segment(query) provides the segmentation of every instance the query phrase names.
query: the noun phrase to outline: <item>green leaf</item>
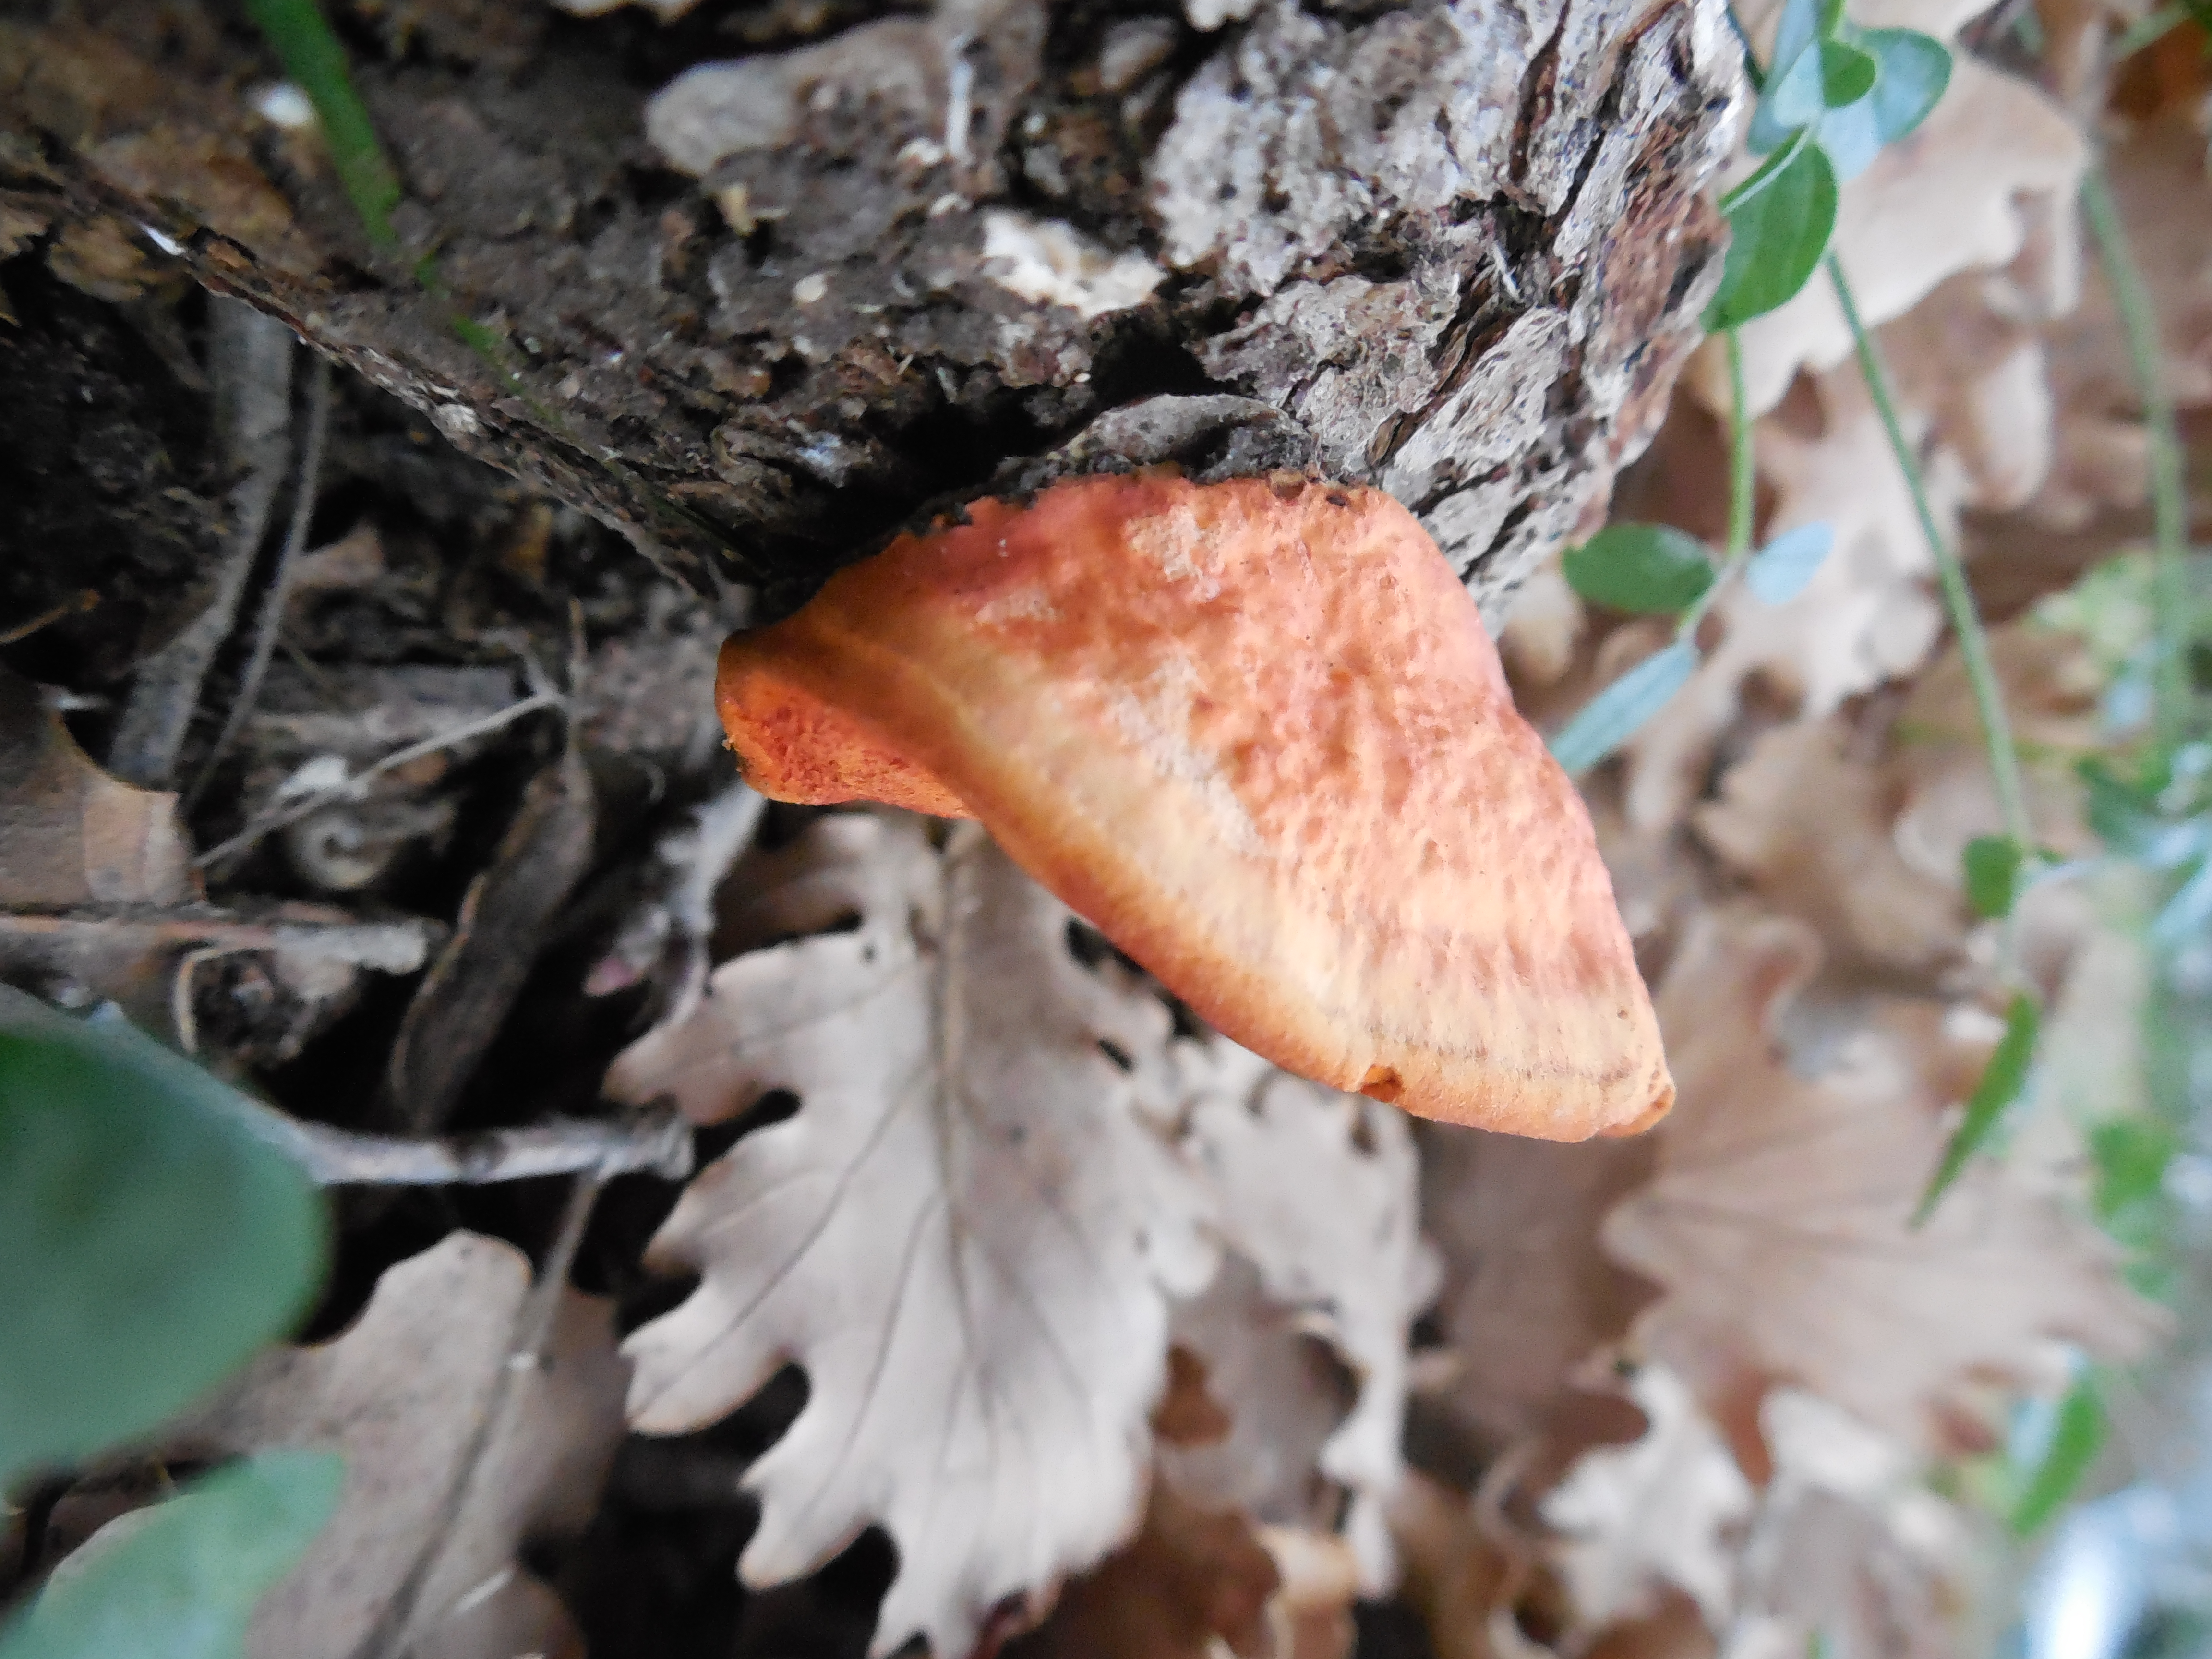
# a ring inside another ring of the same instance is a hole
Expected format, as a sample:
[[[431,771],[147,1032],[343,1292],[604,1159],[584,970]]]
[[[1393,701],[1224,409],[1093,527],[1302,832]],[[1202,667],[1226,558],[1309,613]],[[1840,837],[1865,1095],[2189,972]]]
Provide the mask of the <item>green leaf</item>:
[[[209,1474],[172,1498],[130,1516],[64,1563],[36,1600],[0,1632],[0,1659],[238,1659],[255,1606],[294,1566],[337,1505],[343,1475],[343,1461],[334,1453],[279,1450],[258,1455]]]
[[[1720,289],[1706,316],[1708,331],[1738,326],[1787,302],[1800,291],[1819,264],[1834,228],[1838,202],[1837,180],[1828,159],[1816,145],[1802,145],[1765,187],[1738,200],[1728,213],[1733,235]]]
[[[2007,1109],[2019,1097],[2026,1083],[2039,1030],[2039,1008],[2026,994],[2016,994],[2008,1007],[2004,1030],[1915,1212],[1911,1224],[1917,1229],[1927,1221],[1946,1192],[1990,1138]]]
[[[18,992],[0,986],[0,1492],[27,1469],[84,1457],[154,1427],[209,1389],[302,1313],[322,1276],[327,1249],[323,1200],[306,1173],[253,1136],[235,1114],[227,1085],[112,1017],[96,1023],[72,1019]]]
[[[1690,641],[1679,640],[1640,663],[1598,693],[1550,743],[1554,759],[1571,775],[1578,775],[1607,757],[1662,708],[1686,682],[1699,663],[1696,648]]]
[[[1779,536],[1753,555],[1745,567],[1744,580],[1753,598],[1768,605],[1784,605],[1801,595],[1833,547],[1833,530],[1824,522],[1796,526]]]
[[[2094,1376],[2085,1376],[2077,1382],[2058,1405],[2051,1432],[2033,1468],[2030,1471],[2006,1521],[2014,1535],[2025,1539],[2036,1534],[2066,1505],[2094,1464],[2106,1438],[2108,1423]]]
[[[1875,91],[1881,70],[1875,58],[1859,48],[1838,39],[1821,41],[1818,53],[1821,103],[1826,110],[1838,110],[1851,106]]]
[[[395,246],[398,241],[389,216],[403,198],[398,180],[380,145],[370,116],[352,83],[346,52],[313,0],[246,0],[246,10],[277,52],[287,74],[303,89],[313,107],[336,171],[371,242],[381,249]]]
[[[1793,131],[1818,117],[1818,70],[1800,68],[1811,59],[1816,42],[1826,31],[1822,0],[1785,0],[1778,27],[1765,93],[1755,110],[1747,140],[1752,154],[1765,155],[1782,146]],[[1785,111],[1794,111],[1796,92],[1782,89],[1796,75],[1808,76],[1814,93],[1810,109],[1799,118],[1787,121],[1776,116],[1773,107],[1778,94]]]
[[[1839,180],[1849,181],[1869,167],[1883,147],[1909,134],[1932,110],[1948,82],[1950,54],[1938,41],[1911,30],[1854,31],[1855,44],[1880,67],[1876,82],[1867,96],[1827,112],[1819,123],[1818,140],[1830,159]]]
[[[1856,44],[1877,64],[1879,73],[1872,89],[1872,113],[1880,143],[1893,143],[1916,130],[1937,105],[1948,86],[1952,70],[1952,54],[1940,41],[1921,32],[1907,29],[1871,29],[1858,33]]]
[[[2109,1221],[2124,1211],[2161,1196],[2169,1166],[2179,1150],[2179,1141],[2172,1129],[2153,1117],[2132,1116],[2106,1120],[2091,1127],[2087,1143],[2099,1175],[2093,1205],[2100,1221]]]
[[[1993,920],[2009,915],[2018,896],[2021,876],[2027,864],[2025,851],[2007,836],[1985,836],[1974,838],[1964,849],[1961,860],[1964,885],[1970,908],[1977,917]]]
[[[2197,866],[2194,872],[2163,906],[2153,921],[2149,933],[2154,942],[2171,949],[2212,925],[2212,858]]]
[[[1670,526],[1644,524],[1618,524],[1607,526],[1584,544],[1565,554],[1563,570],[1571,586],[1584,599],[1617,610],[1644,614],[1675,614],[1692,604],[1711,586],[1715,573],[1705,547],[1699,540]]]

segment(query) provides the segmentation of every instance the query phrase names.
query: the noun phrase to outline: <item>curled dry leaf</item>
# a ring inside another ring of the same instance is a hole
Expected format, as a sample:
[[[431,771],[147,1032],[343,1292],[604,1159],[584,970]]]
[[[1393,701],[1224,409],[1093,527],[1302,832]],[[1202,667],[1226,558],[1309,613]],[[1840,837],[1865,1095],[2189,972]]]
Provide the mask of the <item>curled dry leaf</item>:
[[[1948,1046],[1937,1019],[1902,1007],[1840,1042],[1835,1066],[1809,1081],[1791,1073],[1771,1037],[1777,1010],[1816,966],[1819,944],[1802,924],[1745,912],[1716,911],[1698,924],[1670,968],[1658,999],[1686,1103],[1660,1146],[1656,1177],[1607,1218],[1602,1240],[1613,1258],[1662,1284],[1667,1294],[1638,1318],[1634,1334],[1646,1353],[1680,1373],[1717,1419],[1734,1424],[1778,1381],[1796,1381],[1913,1447],[1941,1448],[1966,1431],[1971,1385],[2051,1386],[2063,1342],[2115,1358],[2137,1352],[2155,1328],[2154,1316],[2120,1282],[2114,1249],[2034,1174],[1985,1162],[1969,1169],[1923,1229],[1909,1221],[1948,1137],[1945,1111],[1971,1088],[1979,1059]],[[1754,1429],[1730,1438],[1752,1466],[1766,1461]]]
[[[614,1351],[611,1304],[564,1291],[535,1365],[512,1363],[538,1335],[520,1328],[533,1308],[528,1260],[501,1241],[459,1232],[385,1272],[362,1316],[334,1341],[268,1354],[175,1437],[185,1452],[232,1454],[276,1447],[330,1447],[344,1454],[347,1474],[339,1510],[299,1565],[259,1607],[248,1632],[247,1659],[349,1659],[370,1648],[428,1659],[506,1659],[522,1652],[580,1659],[582,1644],[554,1593],[520,1565],[522,1547],[581,1532],[620,1437],[625,1369]]]
[[[1623,1334],[1650,1290],[1607,1257],[1596,1242],[1599,1223],[1612,1206],[1647,1177],[1656,1146],[1650,1139],[1566,1146],[1451,1130],[1422,1136],[1424,1208],[1444,1267],[1439,1317],[1460,1364],[1448,1405],[1492,1449],[1500,1449],[1543,1429],[1583,1360]]]
[[[960,831],[942,859],[914,825],[847,815],[817,823],[757,912],[787,933],[858,917],[856,931],[800,939],[724,963],[696,1015],[646,1036],[617,1060],[608,1087],[620,1099],[671,1095],[696,1122],[724,1121],[780,1088],[799,1096],[794,1115],[751,1133],[695,1180],[655,1240],[648,1260],[702,1274],[687,1302],[631,1336],[633,1421],[650,1433],[686,1431],[730,1412],[788,1360],[805,1367],[811,1393],[791,1430],[752,1469],[763,1519],[740,1564],[748,1583],[767,1584],[807,1572],[872,1521],[886,1526],[901,1557],[877,1630],[879,1652],[921,1630],[939,1653],[965,1653],[994,1608],[1103,1554],[1133,1522],[1149,1459],[1146,1414],[1161,1386],[1170,1291],[1195,1292],[1213,1270],[1202,1190],[1145,1115],[1167,1113],[1164,1006],[1087,974],[1068,952],[1069,915],[976,832]]]
[[[2003,833],[2003,820],[1960,658],[1954,647],[1920,675],[1885,736],[1865,732],[1843,714],[1781,726],[1761,736],[1722,779],[1720,799],[1694,814],[1700,837],[1753,883],[1767,903],[1814,926],[1840,963],[1924,975],[1952,963],[1966,946],[1971,920],[1964,902],[1960,858],[1969,840]],[[2028,617],[1990,631],[1990,652],[2025,759],[2029,809],[2039,844],[2071,855],[2088,844],[2073,762],[2096,746],[2098,677],[2080,638]]]
[[[0,908],[58,910],[88,904],[173,905],[198,895],[173,793],[131,787],[110,775],[89,760],[56,715],[43,707],[36,686],[0,666]]]
[[[1767,534],[1825,522],[1833,532],[1833,549],[1800,596],[1781,607],[1765,607],[1739,585],[1727,589],[1714,608],[1723,634],[1685,689],[1625,747],[1629,759],[1624,811],[1632,827],[1648,831],[1674,824],[1700,791],[1715,742],[1736,718],[1747,685],[1755,680],[1802,718],[1820,718],[1849,697],[1916,667],[1936,642],[1942,611],[1926,585],[1934,566],[1909,493],[1891,453],[1878,414],[1856,368],[1844,368],[1808,382],[1791,420],[1763,420],[1755,434],[1759,470],[1776,492]],[[1960,503],[1956,475],[1938,470],[1928,480],[1936,520],[1948,534]]]
[[[1626,1447],[1599,1447],[1588,1452],[1540,1505],[1543,1519],[1565,1536],[1553,1551],[1583,1621],[1595,1628],[1653,1607],[1658,1583],[1670,1583],[1693,1598],[1711,1626],[1721,1627],[1735,1601],[1738,1531],[1753,1513],[1753,1492],[1720,1433],[1680,1379],[1662,1365],[1641,1369],[1628,1386],[1650,1425],[1644,1437]]]
[[[1416,1154],[1407,1119],[1384,1106],[1296,1079],[1221,1039],[1179,1044],[1184,1146],[1215,1198],[1218,1232],[1255,1271],[1257,1297],[1242,1297],[1241,1318],[1212,1296],[1213,1318],[1177,1320],[1177,1336],[1207,1361],[1232,1408],[1233,1429],[1223,1447],[1170,1453],[1170,1477],[1200,1483],[1200,1464],[1212,1465],[1206,1490],[1245,1504],[1265,1522],[1328,1527],[1337,1519],[1334,1502],[1318,1514],[1291,1492],[1316,1473],[1353,1494],[1343,1527],[1359,1562],[1363,1590],[1384,1591],[1394,1576],[1385,1505],[1399,1479],[1410,1327],[1435,1294],[1438,1267],[1419,1231]],[[1249,1474],[1297,1443],[1257,1407],[1285,1385],[1304,1398],[1285,1413],[1320,1422],[1328,1432],[1310,1469],[1290,1464],[1274,1481],[1251,1482]],[[1334,1388],[1316,1387],[1314,1365],[1262,1359],[1299,1335],[1322,1340],[1351,1375],[1353,1402],[1347,1415]]]

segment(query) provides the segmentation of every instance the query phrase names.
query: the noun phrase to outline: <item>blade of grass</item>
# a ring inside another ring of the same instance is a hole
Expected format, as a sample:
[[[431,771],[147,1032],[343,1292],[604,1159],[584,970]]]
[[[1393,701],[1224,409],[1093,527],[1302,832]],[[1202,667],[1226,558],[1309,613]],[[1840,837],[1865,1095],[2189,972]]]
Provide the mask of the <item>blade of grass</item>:
[[[1738,573],[1751,552],[1754,517],[1756,469],[1740,332],[1731,328],[1723,332],[1731,391],[1729,421],[1729,516],[1722,565],[1712,584],[1682,617],[1677,629],[1677,640],[1692,640],[1699,625],[1727,583]]]
[[[339,179],[371,242],[381,250],[393,248],[398,241],[389,216],[403,198],[398,179],[381,147],[368,110],[352,85],[346,53],[313,0],[247,0],[248,12],[280,56],[287,75],[304,90],[314,109]]]
[[[2188,509],[2182,453],[2172,398],[2161,369],[2156,314],[2102,167],[2094,161],[2083,176],[2081,201],[2108,280],[2143,404],[2154,514],[2153,620],[2154,645],[2153,714],[2154,736],[2161,751],[2169,752],[2188,737],[2191,698],[2189,669],[2192,611],[2188,575]]]
[[[2005,1031],[1996,1048],[1911,1221],[1914,1230],[1923,1226],[1977,1152],[1986,1143],[2006,1111],[2023,1090],[2039,1030],[2039,1011],[2033,998],[2018,993],[2008,1010]]]

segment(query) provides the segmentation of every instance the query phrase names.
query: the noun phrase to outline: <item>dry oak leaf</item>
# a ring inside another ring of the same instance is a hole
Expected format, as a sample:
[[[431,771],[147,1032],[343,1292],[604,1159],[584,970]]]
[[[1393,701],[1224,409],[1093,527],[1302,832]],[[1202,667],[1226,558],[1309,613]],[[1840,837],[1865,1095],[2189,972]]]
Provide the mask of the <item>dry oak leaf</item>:
[[[2030,1172],[1985,1160],[1968,1170],[1923,1229],[1909,1221],[1948,1137],[1947,1109],[1961,1098],[1974,1073],[1942,1043],[1935,1020],[1871,1022],[1838,1043],[1836,1065],[1809,1081],[1791,1073],[1771,1036],[1778,1008],[1818,966],[1819,940],[1800,923],[1742,910],[1710,912],[1682,945],[1658,995],[1671,1058],[1686,1081],[1679,1115],[1661,1140],[1655,1178],[1608,1216],[1601,1236],[1609,1255],[1667,1288],[1633,1330],[1643,1352],[1680,1373],[1717,1418],[1729,1422],[1778,1382],[1792,1380],[1912,1447],[1942,1449],[1977,1385],[2049,1386],[2065,1342],[2112,1358],[2136,1352],[2155,1329],[2155,1317],[2120,1281],[2114,1248]]]
[[[1172,1478],[1194,1479],[1198,1464],[1213,1464],[1212,1499],[1241,1501],[1268,1523],[1332,1526],[1338,1506],[1320,1516],[1301,1512],[1264,1482],[1245,1486],[1229,1471],[1264,1466],[1283,1442],[1259,1408],[1280,1386],[1297,1389],[1311,1372],[1255,1363],[1247,1343],[1301,1334],[1323,1341],[1351,1374],[1352,1401],[1348,1413],[1334,1411],[1313,1468],[1352,1496],[1341,1521],[1368,1593],[1386,1592],[1395,1575],[1386,1504],[1400,1478],[1411,1327],[1434,1296],[1439,1268],[1419,1228],[1419,1169],[1408,1120],[1391,1109],[1291,1076],[1222,1038],[1176,1044],[1183,1152],[1204,1178],[1216,1206],[1214,1228],[1233,1252],[1256,1270],[1258,1297],[1243,1298],[1243,1317],[1196,1322],[1177,1316],[1176,1338],[1200,1355],[1234,1404],[1232,1431],[1224,1445],[1164,1453]]]
[[[1653,1607],[1660,1583],[1670,1583],[1692,1597],[1713,1628],[1722,1627],[1735,1601],[1738,1529],[1752,1516],[1754,1493],[1716,1425],[1705,1413],[1684,1382],[1662,1365],[1645,1365],[1629,1382],[1630,1392],[1650,1423],[1645,1436],[1628,1446],[1601,1446],[1587,1452],[1540,1506],[1544,1520],[1565,1536],[1552,1552],[1583,1620],[1593,1629]]]
[[[174,905],[198,896],[173,794],[137,788],[112,777],[91,761],[28,682],[0,666],[0,908],[63,909],[86,904]]]
[[[939,1654],[965,1654],[996,1608],[1104,1555],[1135,1523],[1152,1458],[1147,1413],[1163,1388],[1170,1294],[1195,1293],[1215,1269],[1206,1194],[1170,1146],[1167,1010],[1154,998],[1088,974],[1070,953],[1070,912],[1025,878],[979,830],[960,826],[940,856],[916,821],[840,814],[816,822],[748,915],[788,936],[857,917],[856,930],[797,939],[726,962],[690,1018],[649,1034],[617,1059],[607,1086],[621,1100],[670,1096],[695,1122],[730,1120],[778,1089],[799,1096],[795,1114],[750,1133],[694,1180],[651,1246],[649,1262],[702,1275],[686,1302],[632,1334],[631,1420],[647,1432],[678,1432],[721,1418],[790,1361],[805,1368],[811,1392],[793,1427],[750,1472],[762,1521],[739,1565],[746,1583],[763,1586],[807,1573],[872,1522],[887,1528],[901,1559],[876,1628],[879,1654],[923,1632]]]
[[[519,1654],[580,1659],[582,1642],[558,1598],[518,1563],[524,1545],[581,1533],[621,1437],[625,1370],[614,1349],[611,1303],[562,1291],[545,1334],[520,1328],[539,1314],[527,1258],[505,1242],[462,1231],[385,1271],[363,1314],[334,1340],[264,1355],[216,1403],[177,1431],[179,1449],[229,1454],[282,1446],[338,1449],[347,1464],[340,1508],[295,1571],[259,1605],[248,1632],[246,1659],[350,1659],[373,1641],[420,1659],[509,1659]],[[535,1350],[536,1364],[514,1362]]]
[[[2041,307],[2051,313],[2068,309],[2076,295],[2071,202],[2087,155],[2076,126],[2051,99],[2026,80],[1990,68],[1969,52],[1955,52],[1948,89],[1920,129],[1882,151],[1863,173],[1842,185],[1832,245],[1869,327],[1902,317],[1954,274],[2009,266],[2030,246],[2052,262]],[[1851,357],[1853,343],[1831,284],[1818,275],[1790,302],[1741,329],[1747,400],[1755,412],[1776,406],[1801,368],[1827,372]],[[1853,21],[1866,27],[1913,27],[1946,39],[1988,7],[1987,0],[1861,0],[1849,8]],[[1715,343],[1705,347],[1693,381],[1708,406],[1724,410],[1729,400]],[[1761,36],[1769,32],[1778,6],[1756,8],[1750,26]]]
[[[1583,1361],[1621,1336],[1652,1291],[1605,1256],[1597,1242],[1598,1224],[1616,1202],[1647,1178],[1656,1147],[1650,1138],[1565,1145],[1467,1131],[1443,1130],[1421,1133],[1423,1208],[1444,1264],[1438,1318],[1460,1365],[1445,1404],[1495,1452],[1545,1428]]]
[[[1631,827],[1648,833],[1675,823],[1700,790],[1716,741],[1737,718],[1747,684],[1757,678],[1802,719],[1820,719],[1850,696],[1918,667],[1939,638],[1943,613],[1928,588],[1933,562],[1915,507],[1864,383],[1854,367],[1806,381],[1790,420],[1763,419],[1754,431],[1759,471],[1776,492],[1767,535],[1823,522],[1833,531],[1833,549],[1801,595],[1779,608],[1763,605],[1739,584],[1724,590],[1713,611],[1724,631],[1686,687],[1628,743],[1624,811]],[[1925,478],[1937,526],[1951,535],[1960,501],[1960,471],[1940,455]],[[1925,421],[1907,412],[1908,436],[1924,437]]]

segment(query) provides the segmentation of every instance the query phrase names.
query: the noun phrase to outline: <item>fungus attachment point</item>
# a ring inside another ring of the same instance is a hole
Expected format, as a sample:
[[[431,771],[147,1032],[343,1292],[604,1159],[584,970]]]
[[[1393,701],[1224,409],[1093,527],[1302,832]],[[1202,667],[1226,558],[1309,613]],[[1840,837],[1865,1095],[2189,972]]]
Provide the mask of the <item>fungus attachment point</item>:
[[[1674,1097],[1653,1014],[1578,795],[1513,705],[1473,601],[1412,514],[1380,491],[1253,478],[1203,485],[1167,474],[1063,481],[1023,503],[990,501],[840,573],[798,614],[725,645],[717,702],[749,781],[771,797],[811,803],[866,798],[981,821],[1018,862],[1227,1035],[1288,1069],[1445,1121],[1558,1139],[1634,1132],[1657,1120]]]

